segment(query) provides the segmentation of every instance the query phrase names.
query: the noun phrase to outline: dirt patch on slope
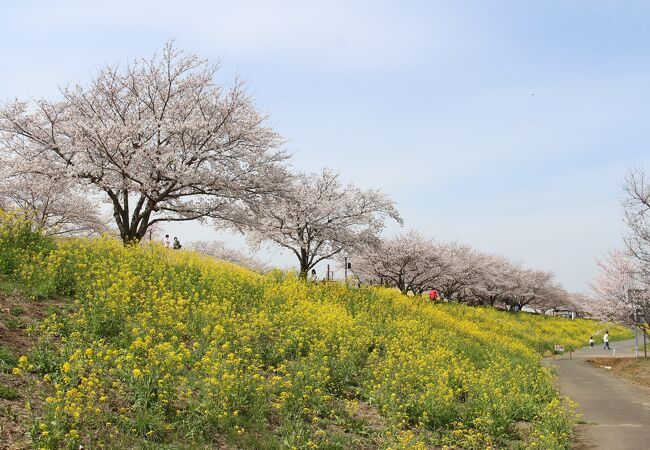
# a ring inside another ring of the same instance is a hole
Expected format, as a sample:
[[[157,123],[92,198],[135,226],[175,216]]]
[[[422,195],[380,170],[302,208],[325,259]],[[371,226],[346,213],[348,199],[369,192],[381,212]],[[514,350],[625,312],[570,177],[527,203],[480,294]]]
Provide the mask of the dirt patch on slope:
[[[598,358],[588,359],[587,362],[595,367],[605,370],[609,370],[615,375],[620,376],[629,380],[636,384],[650,388],[650,358],[621,358],[608,357],[604,358]]]
[[[13,374],[12,369],[17,363],[19,357],[28,353],[33,347],[36,341],[36,337],[30,333],[30,329],[48,315],[50,311],[60,309],[64,306],[63,302],[50,300],[32,300],[16,292],[0,292],[0,447],[8,449],[24,449],[31,448],[30,430],[32,413],[28,412],[30,408],[36,410],[41,409],[45,386],[36,374],[23,373],[19,376]]]

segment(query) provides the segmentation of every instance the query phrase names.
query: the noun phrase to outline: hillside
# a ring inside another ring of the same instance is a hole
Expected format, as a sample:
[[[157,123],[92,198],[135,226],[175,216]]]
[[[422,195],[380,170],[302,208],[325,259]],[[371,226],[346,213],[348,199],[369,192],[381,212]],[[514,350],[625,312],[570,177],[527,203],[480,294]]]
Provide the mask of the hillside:
[[[264,277],[236,266],[183,251],[173,251],[157,246],[126,247],[110,238],[51,241],[34,232],[21,217],[0,212],[0,271],[5,289],[19,289],[22,303],[48,305],[36,311],[29,346],[13,347],[3,327],[3,347],[15,353],[13,374],[3,373],[3,383],[15,386],[14,411],[29,400],[31,406],[22,412],[34,426],[29,430],[34,448],[189,448],[476,448],[562,448],[568,445],[573,419],[554,388],[552,373],[540,366],[541,355],[557,344],[577,347],[606,327],[595,322],[499,312],[494,309],[432,304],[382,288],[349,289],[339,284],[308,284],[278,271]],[[628,337],[626,330],[608,325],[612,339]]]

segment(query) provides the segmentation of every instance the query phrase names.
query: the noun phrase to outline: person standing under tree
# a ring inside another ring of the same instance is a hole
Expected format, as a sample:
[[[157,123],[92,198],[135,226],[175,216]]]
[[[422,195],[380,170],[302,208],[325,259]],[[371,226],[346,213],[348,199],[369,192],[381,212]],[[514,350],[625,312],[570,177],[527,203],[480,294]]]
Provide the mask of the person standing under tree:
[[[170,248],[171,246],[170,238],[169,234],[166,234],[164,239],[163,242],[166,248]]]
[[[604,346],[603,349],[606,349],[611,350],[610,346],[609,345],[609,334],[607,329],[603,337]]]

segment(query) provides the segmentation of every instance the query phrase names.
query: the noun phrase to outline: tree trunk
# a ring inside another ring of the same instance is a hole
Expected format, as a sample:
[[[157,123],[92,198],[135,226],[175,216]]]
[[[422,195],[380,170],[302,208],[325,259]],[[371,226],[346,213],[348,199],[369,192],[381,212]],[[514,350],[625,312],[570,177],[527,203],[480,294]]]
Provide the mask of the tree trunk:
[[[124,225],[121,221],[117,221],[118,228],[120,232],[120,236],[125,246],[128,245],[138,244],[144,237],[148,228],[148,224],[145,224],[141,222],[139,227],[129,227],[128,224]]]
[[[397,288],[403,293],[401,294],[407,295],[408,291],[408,289],[406,286],[405,281],[401,278],[403,277],[399,277],[396,284]]]
[[[121,238],[125,246],[130,245],[135,245],[139,243],[141,239],[136,233],[132,233],[128,231],[125,233],[121,233]]]
[[[307,251],[303,248],[302,247],[299,260],[300,264],[300,273],[299,277],[304,280],[307,280],[308,273],[310,268],[309,265],[309,260]]]
[[[114,211],[113,215],[124,245],[130,245],[139,243],[144,238],[149,227],[149,221],[151,212],[147,211],[139,220],[129,220],[129,212],[118,204],[114,204]]]

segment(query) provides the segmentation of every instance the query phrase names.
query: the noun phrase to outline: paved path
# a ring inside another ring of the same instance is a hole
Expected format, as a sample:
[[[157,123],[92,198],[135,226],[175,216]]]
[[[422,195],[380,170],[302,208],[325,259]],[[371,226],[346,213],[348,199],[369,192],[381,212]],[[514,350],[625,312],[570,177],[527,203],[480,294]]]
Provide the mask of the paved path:
[[[579,404],[578,411],[582,416],[578,425],[575,449],[639,450],[650,449],[650,390],[613,375],[606,370],[590,366],[585,360],[592,357],[612,356],[613,351],[602,350],[602,344],[592,349],[586,348],[573,352],[571,360],[567,354],[558,358],[545,360],[544,365],[557,367],[558,382],[561,393],[571,398]],[[616,349],[616,356],[634,356],[634,340],[610,343],[612,349]]]

